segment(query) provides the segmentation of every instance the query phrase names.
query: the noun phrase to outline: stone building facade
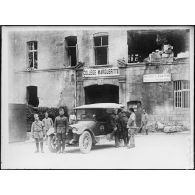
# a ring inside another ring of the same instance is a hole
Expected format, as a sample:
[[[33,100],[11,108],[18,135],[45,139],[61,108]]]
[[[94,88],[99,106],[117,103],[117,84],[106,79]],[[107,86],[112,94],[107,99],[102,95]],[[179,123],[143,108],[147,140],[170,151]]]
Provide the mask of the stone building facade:
[[[111,102],[122,103],[126,108],[131,106],[135,107],[138,113],[141,107],[144,107],[154,120],[158,120],[158,118],[163,116],[169,120],[175,120],[184,121],[189,118],[189,96],[188,92],[181,92],[185,83],[190,81],[190,64],[189,60],[190,44],[190,34],[193,29],[190,27],[166,27],[162,28],[152,27],[114,27],[110,28],[104,27],[78,27],[78,29],[67,27],[38,28],[29,27],[27,30],[14,29],[10,28],[7,33],[8,45],[9,95],[9,103],[16,104],[33,104],[33,106],[57,107],[65,104],[71,110],[76,106],[84,104],[102,102]],[[183,90],[190,91],[190,85]],[[179,86],[180,88],[175,89],[175,85]],[[149,78],[152,74],[153,79]]]

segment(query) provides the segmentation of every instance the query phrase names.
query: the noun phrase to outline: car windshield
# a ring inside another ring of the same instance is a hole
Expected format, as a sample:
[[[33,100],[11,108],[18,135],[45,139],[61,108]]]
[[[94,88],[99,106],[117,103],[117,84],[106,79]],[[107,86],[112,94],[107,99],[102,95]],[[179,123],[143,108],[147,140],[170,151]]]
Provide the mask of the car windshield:
[[[109,109],[78,109],[76,112],[77,120],[90,120],[103,121],[107,121],[109,117],[109,115],[111,112],[111,110]]]

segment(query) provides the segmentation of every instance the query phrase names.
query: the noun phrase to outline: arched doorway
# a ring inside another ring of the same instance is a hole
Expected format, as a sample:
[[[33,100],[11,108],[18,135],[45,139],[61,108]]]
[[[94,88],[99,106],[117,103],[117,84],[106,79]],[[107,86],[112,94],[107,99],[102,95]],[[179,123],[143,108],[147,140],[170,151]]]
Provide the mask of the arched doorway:
[[[94,85],[88,86],[84,88],[85,94],[85,104],[100,103],[119,103],[119,87],[114,85],[106,84],[104,85]]]

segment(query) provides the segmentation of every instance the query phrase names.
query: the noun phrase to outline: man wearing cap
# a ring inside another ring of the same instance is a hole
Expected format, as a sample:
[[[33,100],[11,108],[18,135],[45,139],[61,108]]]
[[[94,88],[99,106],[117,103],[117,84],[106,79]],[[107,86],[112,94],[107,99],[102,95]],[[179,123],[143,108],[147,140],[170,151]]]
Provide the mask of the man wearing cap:
[[[136,116],[133,108],[131,108],[129,109],[130,113],[130,116],[127,123],[128,133],[129,137],[130,145],[128,143],[128,148],[131,149],[129,148],[134,148],[135,146],[135,141],[134,139],[136,127]]]
[[[59,153],[64,153],[65,147],[65,143],[66,135],[68,128],[68,121],[67,117],[64,116],[64,109],[65,108],[61,107],[59,109],[59,117],[58,115],[55,119],[54,125],[54,129],[56,134],[58,144],[60,148],[59,151]]]
[[[129,115],[125,110],[123,106],[121,109],[121,113],[120,111],[118,115],[119,116],[119,120],[121,128],[121,136],[124,141],[124,146],[128,146],[127,145],[129,141],[128,132],[127,124]]]
[[[113,109],[112,113],[110,117],[110,122],[112,130],[113,128],[113,133],[115,137],[115,147],[119,147],[120,132],[119,122],[119,118],[117,114],[117,109]]]

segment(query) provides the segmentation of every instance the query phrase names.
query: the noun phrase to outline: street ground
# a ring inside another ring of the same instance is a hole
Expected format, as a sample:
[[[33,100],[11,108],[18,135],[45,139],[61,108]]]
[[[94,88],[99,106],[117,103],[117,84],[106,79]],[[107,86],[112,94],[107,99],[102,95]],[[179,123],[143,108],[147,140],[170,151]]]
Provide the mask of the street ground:
[[[169,134],[159,133],[155,133],[147,135],[136,135],[135,139],[136,147],[132,149],[127,149],[126,147],[114,148],[114,142],[110,142],[103,144],[96,145],[89,154],[81,154],[78,147],[66,147],[66,154],[62,154],[50,153],[46,145],[44,145],[44,149],[45,153],[34,153],[35,149],[35,144],[31,142],[12,143],[7,146],[6,152],[2,152],[2,168],[9,169],[189,169],[193,165],[190,163],[192,159],[190,155],[193,151],[190,151],[191,136],[189,132],[185,132],[181,133]]]

